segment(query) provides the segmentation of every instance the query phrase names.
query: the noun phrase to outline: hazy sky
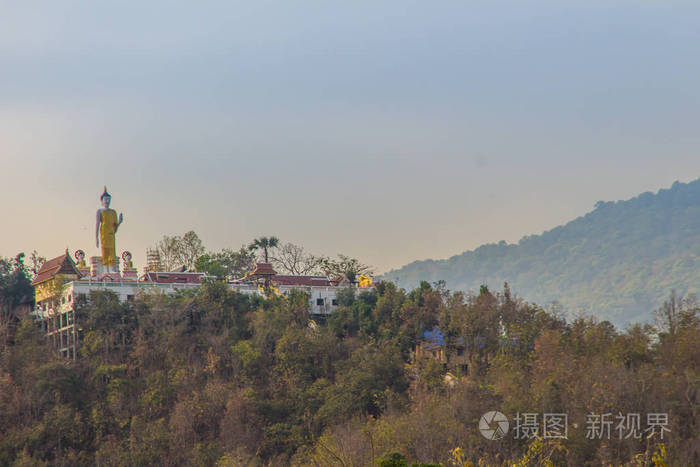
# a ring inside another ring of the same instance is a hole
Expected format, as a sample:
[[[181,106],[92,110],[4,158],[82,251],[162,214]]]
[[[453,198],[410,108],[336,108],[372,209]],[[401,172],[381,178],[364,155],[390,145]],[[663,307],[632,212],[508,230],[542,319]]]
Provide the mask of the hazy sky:
[[[104,184],[113,193],[113,207],[126,216],[117,238],[117,250],[130,249],[140,265],[147,249],[164,234],[181,234],[193,228],[210,248],[238,247],[259,235],[276,235],[319,254],[347,253],[384,271],[416,259],[446,257],[485,243],[539,233],[588,212],[597,200],[618,200],[700,177],[700,1],[647,0],[513,1],[261,1],[234,2],[118,1],[21,1],[0,5],[0,256],[36,249],[48,258],[79,247],[94,255],[94,218]]]

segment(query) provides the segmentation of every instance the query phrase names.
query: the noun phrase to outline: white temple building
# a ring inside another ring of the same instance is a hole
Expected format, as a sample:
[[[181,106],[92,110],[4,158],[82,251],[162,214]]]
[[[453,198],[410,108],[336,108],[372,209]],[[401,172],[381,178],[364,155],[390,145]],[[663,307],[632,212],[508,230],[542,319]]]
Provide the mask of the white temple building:
[[[124,267],[121,272],[117,261],[116,272],[103,273],[101,266],[101,257],[92,257],[89,269],[85,264],[83,251],[77,250],[75,262],[67,251],[62,255],[45,262],[32,283],[35,289],[35,314],[52,345],[66,358],[76,359],[78,331],[74,309],[75,300],[80,296],[87,297],[92,290],[111,290],[124,302],[133,301],[139,294],[158,293],[172,293],[178,290],[199,288],[208,275],[198,272],[181,272],[149,271],[139,276],[131,263],[131,254],[127,252],[122,253]],[[265,295],[271,293],[286,296],[292,290],[302,290],[309,295],[308,311],[312,316],[325,317],[338,308],[337,293],[342,288],[353,287],[363,290],[371,290],[372,286],[366,283],[363,287],[330,279],[324,276],[307,276],[279,275],[269,263],[259,263],[253,272],[244,278],[226,281],[228,288],[242,293]]]

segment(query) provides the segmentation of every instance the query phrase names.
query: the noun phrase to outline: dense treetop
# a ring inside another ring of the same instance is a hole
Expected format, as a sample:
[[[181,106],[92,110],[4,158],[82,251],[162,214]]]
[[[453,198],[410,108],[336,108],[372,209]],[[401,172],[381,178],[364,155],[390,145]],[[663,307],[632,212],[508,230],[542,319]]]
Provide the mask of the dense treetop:
[[[346,288],[339,295],[340,308],[324,322],[313,322],[307,311],[308,296],[300,290],[286,297],[245,295],[229,290],[225,283],[211,280],[198,289],[171,295],[145,294],[123,303],[110,291],[94,292],[76,302],[81,339],[78,361],[63,361],[51,350],[32,316],[18,314],[7,324],[0,352],[0,465],[130,466],[159,465],[279,466],[284,465],[340,466],[471,465],[650,465],[654,457],[659,465],[697,465],[700,458],[697,442],[700,338],[700,309],[695,299],[673,296],[658,312],[658,328],[639,325],[621,332],[608,322],[580,318],[570,323],[514,296],[507,284],[499,293],[482,286],[477,294],[447,291],[443,284],[422,283],[409,292],[383,281],[369,292]],[[482,413],[498,409],[512,418],[518,412],[565,412],[572,422],[567,440],[519,439],[509,437],[497,442],[482,438],[476,428]],[[668,413],[668,432],[662,441],[658,436],[622,439],[587,439],[583,422],[588,413]],[[423,332],[437,327],[444,336],[447,366],[432,358],[414,358],[413,350]],[[5,297],[24,292],[17,279],[0,283]],[[469,367],[464,373],[450,363],[460,352]],[[16,263],[1,274],[20,276],[25,269]],[[452,386],[445,383],[448,370],[458,377]]]

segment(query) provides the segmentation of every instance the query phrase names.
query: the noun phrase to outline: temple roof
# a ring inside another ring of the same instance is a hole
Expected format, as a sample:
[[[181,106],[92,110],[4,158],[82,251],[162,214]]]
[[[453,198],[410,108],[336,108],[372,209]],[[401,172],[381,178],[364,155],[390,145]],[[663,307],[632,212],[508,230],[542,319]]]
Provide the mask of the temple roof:
[[[158,283],[178,283],[197,284],[201,283],[202,278],[206,276],[206,273],[184,272],[148,272],[142,276],[141,281],[144,281]]]
[[[290,275],[278,275],[270,263],[257,263],[255,269],[251,274],[252,276],[265,277],[269,277],[277,286],[329,286],[333,285],[329,279],[325,276]]]
[[[255,269],[251,275],[264,276],[273,276],[277,274],[270,263],[257,263]]]
[[[284,275],[276,275],[271,279],[279,286],[331,286],[331,283],[327,277],[323,276],[306,276]]]
[[[41,267],[31,284],[34,286],[52,279],[59,274],[72,274],[80,277],[80,274],[67,251],[63,255],[46,261]]]

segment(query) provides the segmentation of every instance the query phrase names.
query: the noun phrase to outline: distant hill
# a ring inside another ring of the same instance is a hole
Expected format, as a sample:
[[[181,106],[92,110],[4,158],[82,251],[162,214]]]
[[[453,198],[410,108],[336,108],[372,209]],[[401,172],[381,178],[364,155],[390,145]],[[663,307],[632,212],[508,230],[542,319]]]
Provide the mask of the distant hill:
[[[581,310],[622,327],[630,322],[651,321],[651,311],[661,305],[672,289],[684,294],[700,292],[700,179],[687,183],[674,183],[670,189],[663,189],[655,194],[648,192],[626,201],[598,202],[592,212],[542,234],[523,237],[517,244],[498,243],[485,245],[444,260],[416,261],[382,276],[407,288],[413,287],[423,280],[431,282],[444,280],[452,290],[475,291],[482,283],[499,290],[506,280],[513,290],[524,299],[543,305],[559,302],[569,316]]]

